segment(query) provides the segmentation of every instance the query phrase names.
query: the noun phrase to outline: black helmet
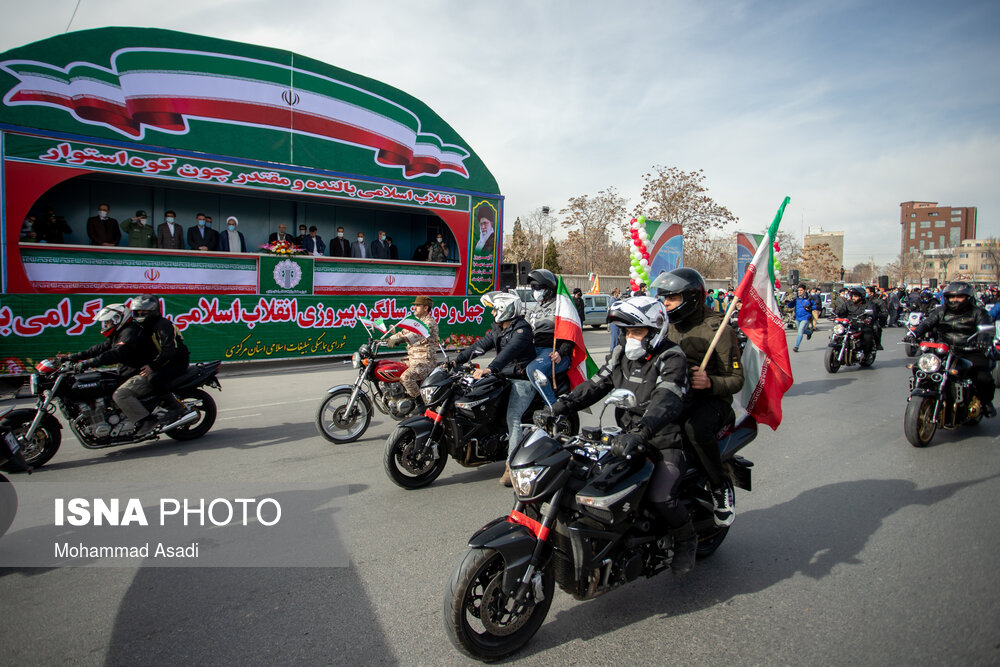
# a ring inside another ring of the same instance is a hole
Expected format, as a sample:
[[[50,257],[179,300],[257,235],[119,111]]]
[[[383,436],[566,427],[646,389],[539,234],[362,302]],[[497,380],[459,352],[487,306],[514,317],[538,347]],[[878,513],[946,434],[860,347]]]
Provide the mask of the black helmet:
[[[530,272],[528,277],[530,287],[534,290],[542,290],[546,293],[542,300],[547,300],[555,295],[558,283],[558,279],[553,272],[547,269],[537,269]]]
[[[866,299],[867,297],[866,290],[859,286],[855,286],[850,289],[849,295],[855,295],[862,299]]]
[[[669,317],[676,322],[682,322],[696,313],[701,311],[706,300],[707,292],[705,281],[699,272],[690,268],[682,267],[659,275],[650,286],[650,291],[657,298],[662,299],[667,296],[681,295],[683,299],[681,304],[669,311]]]
[[[160,304],[156,297],[149,295],[141,295],[133,298],[131,304],[132,319],[141,324],[145,322],[148,317],[160,315]]]
[[[963,281],[956,281],[949,284],[945,289],[943,294],[946,307],[949,311],[954,312],[965,310],[972,307],[974,294],[972,285]],[[950,302],[949,297],[962,296],[966,297],[962,302],[953,304]]]

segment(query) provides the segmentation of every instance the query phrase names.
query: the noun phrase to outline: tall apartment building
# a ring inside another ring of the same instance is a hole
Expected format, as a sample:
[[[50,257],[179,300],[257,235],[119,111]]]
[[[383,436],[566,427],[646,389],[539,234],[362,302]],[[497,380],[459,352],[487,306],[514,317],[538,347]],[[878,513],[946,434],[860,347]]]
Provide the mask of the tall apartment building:
[[[962,241],[975,238],[976,232],[977,207],[963,207],[939,206],[937,202],[910,201],[901,203],[901,253],[905,255],[912,251],[920,251],[959,247]]]
[[[837,258],[840,266],[844,267],[844,232],[840,231],[828,232],[824,231],[821,227],[809,227],[808,233],[804,237],[803,248],[818,245],[824,243],[828,244],[834,254]]]

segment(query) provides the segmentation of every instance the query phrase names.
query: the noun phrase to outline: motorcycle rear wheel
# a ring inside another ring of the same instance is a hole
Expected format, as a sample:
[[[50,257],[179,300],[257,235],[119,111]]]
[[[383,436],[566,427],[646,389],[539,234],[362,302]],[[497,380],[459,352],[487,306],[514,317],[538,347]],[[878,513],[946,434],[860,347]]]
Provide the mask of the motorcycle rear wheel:
[[[5,476],[0,475],[0,538],[4,535],[11,525],[16,515],[18,504],[18,497],[13,485]]]
[[[826,350],[824,357],[824,365],[828,373],[835,374],[839,369],[841,365],[840,361],[838,358],[838,352],[836,348],[828,347]]]
[[[213,426],[217,416],[217,407],[212,397],[206,392],[200,389],[190,389],[178,394],[178,398],[184,403],[188,410],[195,410],[200,414],[197,421],[164,432],[168,437],[180,441],[187,441],[196,439],[205,435]]]
[[[342,388],[331,393],[322,402],[318,410],[316,418],[316,425],[322,437],[335,444],[345,444],[353,442],[362,436],[369,428],[372,418],[373,408],[370,398],[363,392],[359,392],[355,405],[353,417],[345,418],[346,410],[353,388]]]
[[[713,525],[713,530],[703,533],[698,533],[698,542],[696,550],[696,556],[698,560],[710,557],[721,545],[729,531],[729,526],[719,527]]]
[[[908,402],[904,416],[904,433],[908,441],[915,447],[926,447],[932,440],[936,430],[936,425],[933,420],[933,416],[936,400],[930,397],[914,397]]]
[[[386,473],[393,482],[404,489],[416,489],[430,484],[441,474],[448,460],[446,452],[440,451],[438,459],[428,459],[424,461],[413,460],[414,450],[417,444],[415,433],[411,428],[397,427],[387,439],[383,455],[383,462]]]
[[[865,355],[865,358],[860,361],[859,362],[860,367],[865,368],[871,367],[875,363],[877,354],[874,348],[870,353]]]
[[[41,422],[30,443],[23,440],[28,431],[36,413],[35,409],[21,409],[10,412],[0,423],[0,428],[7,428],[18,438],[22,454],[27,465],[35,469],[40,468],[55,455],[61,445],[61,428],[56,418],[49,414],[43,415]],[[9,461],[0,467],[4,472],[19,472],[20,470],[14,462]]]
[[[454,646],[463,653],[476,659],[490,661],[501,659],[519,650],[531,639],[543,622],[551,605],[554,589],[554,577],[549,569],[542,571],[542,587],[544,599],[537,603],[529,600],[519,614],[510,608],[515,604],[502,592],[502,580],[506,565],[503,556],[495,549],[469,549],[453,573],[445,589],[443,615],[446,634]]]

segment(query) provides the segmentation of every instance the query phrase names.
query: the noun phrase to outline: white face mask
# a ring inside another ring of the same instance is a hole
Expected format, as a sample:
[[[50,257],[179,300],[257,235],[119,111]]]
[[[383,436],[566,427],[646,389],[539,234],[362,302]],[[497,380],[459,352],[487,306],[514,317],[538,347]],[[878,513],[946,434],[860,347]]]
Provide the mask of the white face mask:
[[[338,238],[343,238],[343,232],[338,232],[337,235]]]
[[[358,243],[363,243],[364,241],[364,237],[358,237],[357,239]]]
[[[545,290],[532,290],[532,294],[535,301],[541,302],[545,294]]]
[[[108,217],[108,213],[107,211],[99,210],[98,215],[100,219],[104,219]]]
[[[384,241],[386,237],[384,236],[386,235],[380,235],[379,238],[380,241]]]
[[[165,218],[165,219],[167,223],[172,223],[176,220],[174,219],[176,218],[169,216]]]
[[[639,359],[646,355],[647,351],[643,341],[632,338],[627,338],[625,345],[625,356],[630,360],[634,361]]]
[[[436,241],[440,243],[441,242],[443,241],[443,238],[441,237],[437,237]]]

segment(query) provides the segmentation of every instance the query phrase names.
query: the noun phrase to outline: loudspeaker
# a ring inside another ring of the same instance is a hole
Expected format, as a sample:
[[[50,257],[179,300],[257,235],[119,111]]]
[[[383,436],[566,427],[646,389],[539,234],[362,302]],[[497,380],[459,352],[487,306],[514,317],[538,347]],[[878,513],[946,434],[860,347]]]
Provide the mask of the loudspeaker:
[[[929,288],[932,289],[936,289],[938,286],[938,282],[937,278],[930,278],[929,281]]]
[[[518,272],[518,265],[514,263],[502,263],[500,269],[500,279],[498,288],[503,291],[513,289],[517,286]]]
[[[522,261],[517,264],[517,281],[519,285],[527,285],[529,281],[529,274],[531,271],[531,263],[528,261]]]
[[[887,275],[878,276],[878,285],[880,289],[888,289],[889,285],[889,279]]]
[[[799,284],[799,271],[794,269],[789,271],[789,285],[792,286]]]

